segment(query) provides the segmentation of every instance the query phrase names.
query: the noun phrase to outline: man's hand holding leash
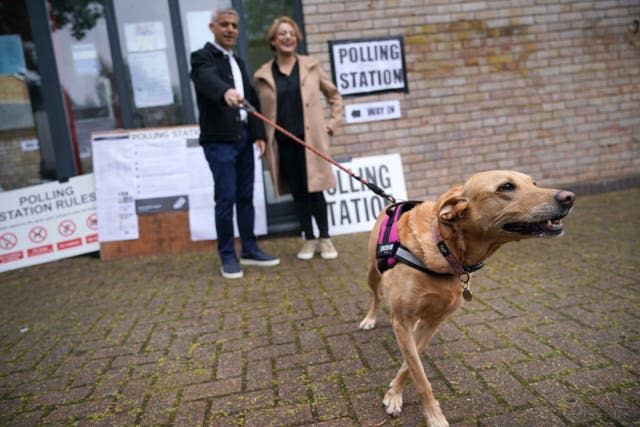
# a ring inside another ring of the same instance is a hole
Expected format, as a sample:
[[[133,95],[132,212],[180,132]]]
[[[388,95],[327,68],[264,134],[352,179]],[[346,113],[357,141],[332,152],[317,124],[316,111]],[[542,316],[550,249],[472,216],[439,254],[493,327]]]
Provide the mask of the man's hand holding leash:
[[[244,97],[234,88],[232,88],[227,90],[224,94],[224,99],[227,105],[232,108],[240,108],[244,102]],[[259,157],[262,158],[266,150],[266,141],[263,139],[258,139],[254,141],[259,151]]]

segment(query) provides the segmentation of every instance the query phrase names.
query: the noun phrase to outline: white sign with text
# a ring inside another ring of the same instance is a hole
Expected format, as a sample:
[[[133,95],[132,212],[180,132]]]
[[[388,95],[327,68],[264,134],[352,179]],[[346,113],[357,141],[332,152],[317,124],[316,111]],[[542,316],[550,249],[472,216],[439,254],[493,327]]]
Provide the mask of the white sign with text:
[[[329,41],[329,47],[333,79],[340,93],[344,96],[394,91],[408,92],[403,42],[402,36],[353,40]]]
[[[93,173],[75,177],[64,183],[53,182],[0,193],[0,272],[43,263],[99,250],[96,209],[96,199],[93,182]]]
[[[92,143],[98,215],[100,219],[100,238],[101,242],[139,239],[138,216],[166,211],[188,211],[191,240],[196,241],[217,239],[214,210],[215,209],[213,179],[202,148],[198,142],[199,126],[173,127],[141,129],[119,132],[94,133]],[[255,165],[254,192],[255,222],[254,233],[258,236],[267,234],[266,210],[262,166],[257,150],[254,146]],[[235,235],[239,235],[234,215]]]
[[[345,106],[345,122],[350,124],[374,121],[379,121],[397,119],[401,118],[400,103],[398,100],[390,100],[388,101],[384,101],[368,103],[350,104]]]
[[[379,213],[388,202],[375,194],[366,186],[346,173],[334,166],[334,172],[337,184],[335,189],[325,192],[328,208],[329,231],[331,235],[346,234],[371,230]],[[407,198],[406,188],[400,154],[390,154],[388,155],[374,156],[355,158],[348,162],[341,162],[341,165],[352,171],[356,175],[378,186],[386,193],[398,200],[403,200]]]

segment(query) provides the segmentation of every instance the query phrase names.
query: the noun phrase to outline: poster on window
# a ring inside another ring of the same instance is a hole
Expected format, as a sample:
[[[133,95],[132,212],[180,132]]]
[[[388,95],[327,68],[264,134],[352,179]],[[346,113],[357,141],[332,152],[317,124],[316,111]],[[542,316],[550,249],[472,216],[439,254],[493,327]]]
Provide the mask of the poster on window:
[[[163,24],[161,21],[153,21],[149,22],[144,22],[128,23],[124,25],[124,29],[126,42],[127,52],[138,52],[156,50],[163,50],[167,47],[165,34]]]
[[[71,45],[71,53],[76,74],[79,76],[98,76],[100,72],[100,68],[96,46],[92,43],[79,43]]]
[[[132,53],[128,55],[129,65],[129,69],[133,88],[134,102],[136,108],[143,108],[154,107],[173,104],[173,91],[170,78],[167,56],[165,51],[151,51],[149,52]]]

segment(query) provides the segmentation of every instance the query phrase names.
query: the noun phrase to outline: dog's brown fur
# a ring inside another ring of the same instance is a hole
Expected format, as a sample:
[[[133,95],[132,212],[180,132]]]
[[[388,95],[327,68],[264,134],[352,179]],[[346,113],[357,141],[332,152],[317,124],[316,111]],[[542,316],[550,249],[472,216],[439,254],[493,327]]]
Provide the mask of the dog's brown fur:
[[[368,247],[370,258],[368,268],[368,283],[374,296],[369,312],[359,325],[364,331],[375,326],[377,312],[382,296],[381,282],[383,283],[390,310],[390,320],[404,361],[383,400],[387,413],[396,416],[401,412],[403,388],[410,374],[422,402],[424,416],[428,426],[449,426],[434,396],[420,359],[420,355],[438,328],[462,303],[462,286],[446,260],[438,250],[433,231],[435,227],[444,241],[463,266],[470,266],[484,261],[505,243],[530,237],[562,235],[562,228],[559,219],[567,215],[573,206],[575,196],[572,192],[537,187],[530,176],[514,171],[489,171],[474,175],[463,185],[452,188],[435,201],[423,202],[400,217],[397,226],[400,242],[432,271],[453,273],[449,276],[430,275],[401,263],[382,274],[377,268],[376,247],[381,223],[386,213],[382,211],[372,231]],[[514,223],[541,224],[506,231],[503,226]]]

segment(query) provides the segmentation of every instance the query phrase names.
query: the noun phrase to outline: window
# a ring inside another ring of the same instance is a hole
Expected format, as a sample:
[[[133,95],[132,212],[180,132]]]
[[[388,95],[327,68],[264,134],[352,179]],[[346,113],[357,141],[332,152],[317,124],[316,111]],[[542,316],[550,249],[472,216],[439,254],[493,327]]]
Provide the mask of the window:
[[[183,124],[184,120],[179,76],[168,2],[153,0],[114,0],[114,5],[119,37],[121,53],[123,58],[133,117],[133,127],[137,128]]]
[[[49,13],[51,33],[58,72],[63,91],[63,99],[66,110],[74,152],[80,159],[81,167],[78,174],[92,172],[91,143],[91,132],[114,129],[122,126],[117,99],[114,88],[114,75],[106,22],[103,5],[99,2],[73,3],[51,0]]]
[[[3,164],[0,168],[0,191],[12,190],[40,183],[44,178],[55,179],[55,161],[42,100],[41,80],[29,18],[25,2],[2,0],[0,4],[0,117],[0,156],[3,160]]]

